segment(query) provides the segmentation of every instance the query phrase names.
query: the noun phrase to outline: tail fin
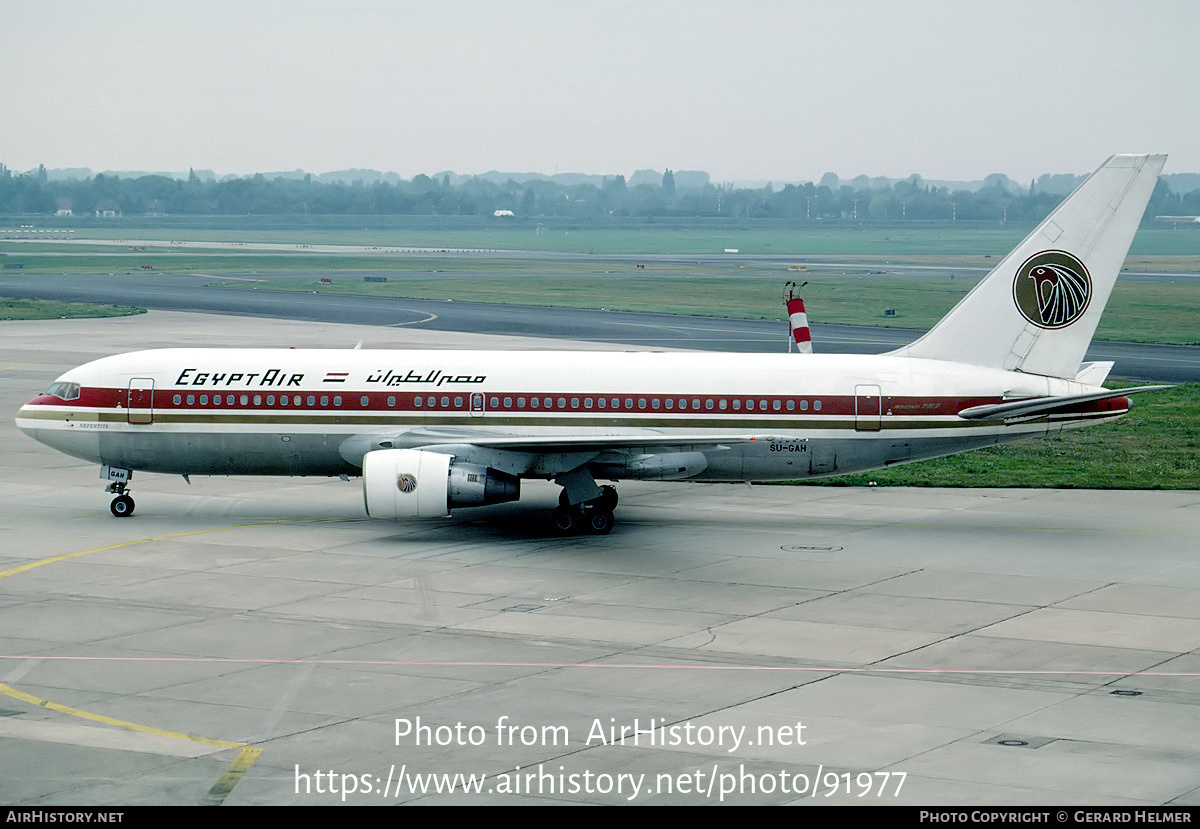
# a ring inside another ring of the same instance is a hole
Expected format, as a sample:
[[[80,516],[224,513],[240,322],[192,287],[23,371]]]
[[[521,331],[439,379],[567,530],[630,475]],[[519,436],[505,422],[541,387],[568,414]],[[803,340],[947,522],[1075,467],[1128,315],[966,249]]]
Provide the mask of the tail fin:
[[[1084,182],[929,332],[893,355],[945,360],[1068,379],[1075,378],[1167,156],[1163,155],[1114,155]]]

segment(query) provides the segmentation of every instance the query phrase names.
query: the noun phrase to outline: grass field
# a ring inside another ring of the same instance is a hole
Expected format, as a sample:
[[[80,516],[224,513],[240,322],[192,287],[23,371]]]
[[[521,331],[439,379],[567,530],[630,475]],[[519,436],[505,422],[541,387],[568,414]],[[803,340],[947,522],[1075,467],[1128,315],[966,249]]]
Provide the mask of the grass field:
[[[810,279],[805,295],[812,322],[928,328],[973,286],[976,276],[1021,239],[1029,228],[939,225],[809,228],[661,228],[537,231],[535,223],[464,229],[355,229],[342,224],[335,227],[228,229],[101,227],[87,229],[90,238],[162,240],[141,250],[85,244],[32,244],[0,239],[0,262],[22,265],[21,274],[91,274],[116,277],[127,273],[206,274],[217,280],[236,278],[231,287],[478,301],[753,318],[782,319],[780,291],[787,278]],[[1119,283],[1096,337],[1104,339],[1190,344],[1200,342],[1200,279],[1163,277],[1159,282]],[[1200,230],[1151,228],[1138,232],[1127,266],[1139,271],[1194,274],[1200,272]],[[643,271],[628,259],[527,257],[515,254],[408,253],[388,256],[308,251],[299,246],[324,244],[557,251],[632,256],[642,253],[717,254],[729,247],[741,252],[695,262],[648,260]],[[286,244],[298,246],[292,251],[205,250],[168,244],[172,240]],[[945,279],[917,279],[896,271],[896,265],[932,265],[945,270]],[[833,256],[856,267],[810,263],[806,272],[787,271],[787,266],[814,256]],[[315,277],[286,279],[296,273],[326,275],[334,284],[322,286]],[[389,283],[363,283],[363,273],[387,275]],[[778,253],[779,259],[744,259],[750,253]]]
[[[13,320],[32,320],[65,318],[97,318],[135,315],[145,313],[145,309],[123,306],[108,306],[91,304],[8,298],[0,297],[0,321]]]

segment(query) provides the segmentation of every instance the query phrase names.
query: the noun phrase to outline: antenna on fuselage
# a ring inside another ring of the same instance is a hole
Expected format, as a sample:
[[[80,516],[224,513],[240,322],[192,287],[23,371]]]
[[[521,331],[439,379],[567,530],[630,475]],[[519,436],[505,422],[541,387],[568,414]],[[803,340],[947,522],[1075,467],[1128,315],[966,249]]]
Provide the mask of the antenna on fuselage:
[[[787,310],[789,323],[788,353],[792,352],[794,343],[797,353],[812,354],[811,334],[803,301],[798,291],[809,283],[806,281],[798,285],[793,281],[788,281],[785,285],[783,296],[783,301]]]

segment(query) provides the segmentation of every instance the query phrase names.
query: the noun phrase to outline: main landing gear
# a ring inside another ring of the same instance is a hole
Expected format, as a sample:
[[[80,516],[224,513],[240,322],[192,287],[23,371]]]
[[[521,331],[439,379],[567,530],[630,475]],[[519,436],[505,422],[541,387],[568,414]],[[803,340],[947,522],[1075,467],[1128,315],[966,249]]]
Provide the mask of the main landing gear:
[[[581,532],[600,535],[610,533],[615,523],[614,512],[618,499],[616,488],[608,485],[599,488],[601,493],[598,497],[572,505],[565,486],[559,498],[559,505],[551,514],[552,522],[557,530],[564,534]]]

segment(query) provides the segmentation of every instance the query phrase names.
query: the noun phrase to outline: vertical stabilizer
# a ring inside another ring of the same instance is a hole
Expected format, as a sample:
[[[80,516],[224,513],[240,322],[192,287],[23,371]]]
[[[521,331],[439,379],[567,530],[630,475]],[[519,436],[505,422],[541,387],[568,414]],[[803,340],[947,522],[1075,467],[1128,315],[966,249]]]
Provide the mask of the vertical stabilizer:
[[[895,355],[944,360],[1069,379],[1076,375],[1163,166],[1165,155],[1114,155],[1099,168],[930,331],[910,345],[891,353]]]

